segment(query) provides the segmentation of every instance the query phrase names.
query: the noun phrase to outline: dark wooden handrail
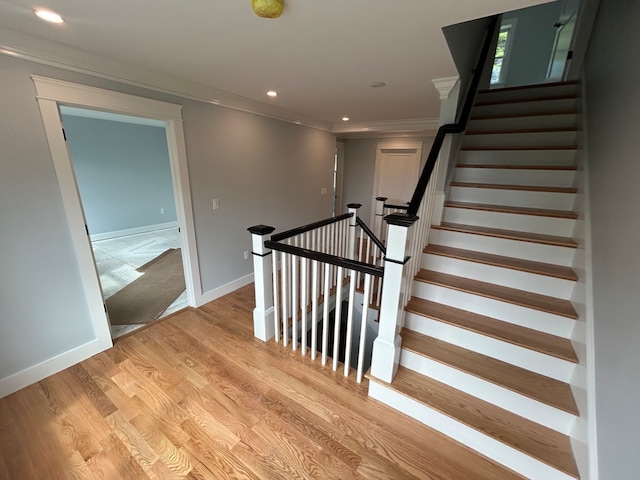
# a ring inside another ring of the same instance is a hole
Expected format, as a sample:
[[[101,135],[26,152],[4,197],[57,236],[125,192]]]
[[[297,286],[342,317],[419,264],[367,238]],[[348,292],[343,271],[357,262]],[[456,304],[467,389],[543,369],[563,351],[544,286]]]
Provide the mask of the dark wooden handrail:
[[[360,217],[356,217],[356,222],[367,235],[382,252],[382,253],[386,254],[386,248],[382,242],[369,228]]]
[[[265,247],[278,251],[310,259],[364,273],[373,275],[378,277],[382,277],[384,272],[384,268],[371,265],[366,263],[337,256],[307,249],[286,244],[271,240],[265,242]]]
[[[446,135],[459,133],[463,132],[466,128],[484,70],[489,51],[494,39],[493,37],[497,27],[499,16],[494,16],[491,21],[487,29],[487,34],[481,50],[479,56],[463,107],[456,123],[443,125],[438,130],[419,180],[411,200],[406,214],[409,216],[415,216],[419,209]]]
[[[353,213],[346,213],[335,217],[332,217],[306,225],[289,230],[272,236],[271,239],[273,241],[281,241],[294,236],[332,224],[351,217],[353,216]]]

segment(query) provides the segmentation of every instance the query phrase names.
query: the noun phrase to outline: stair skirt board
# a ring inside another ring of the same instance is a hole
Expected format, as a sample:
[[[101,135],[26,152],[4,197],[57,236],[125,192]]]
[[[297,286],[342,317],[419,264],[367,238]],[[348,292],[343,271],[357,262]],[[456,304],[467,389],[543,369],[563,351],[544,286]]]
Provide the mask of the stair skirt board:
[[[405,328],[493,358],[530,371],[567,383],[571,381],[576,367],[574,363],[521,346],[497,339],[459,327],[413,313],[407,312],[405,316]]]
[[[522,394],[482,379],[476,376],[407,350],[403,349],[400,356],[400,365],[464,392],[551,429],[563,434],[569,435],[575,423],[576,416],[572,414],[528,397]]]
[[[455,172],[454,181],[465,183],[490,183],[508,185],[542,186],[549,187],[564,187],[568,188],[573,186],[576,174],[576,170],[546,170],[538,168],[533,169],[518,169],[478,167],[458,166]],[[570,206],[564,209],[570,209]]]
[[[400,411],[484,455],[529,478],[541,479],[570,480],[574,478],[531,457],[445,415],[374,381],[370,381],[368,395]]]
[[[521,306],[444,287],[419,281],[414,281],[414,296],[458,308],[462,306],[468,311],[518,325],[565,338],[571,338],[576,321],[572,319]]]
[[[501,151],[481,150],[461,150],[458,156],[458,163],[467,164],[497,164],[520,165],[575,165],[575,150],[548,150],[544,151],[532,150],[515,151],[505,150]]]
[[[469,182],[462,182],[471,185],[469,186],[457,184],[450,187],[449,195],[446,201],[457,202],[464,202],[478,204],[508,206],[526,208],[536,208],[546,210],[571,211],[574,206],[576,193],[547,192],[539,191],[528,191],[518,190],[517,187],[513,189],[501,188],[486,188],[471,186],[476,184]]]
[[[421,268],[473,279],[486,282],[541,294],[563,299],[570,299],[575,285],[575,281],[551,277],[546,275],[516,270],[506,267],[485,264],[463,259],[453,258],[435,254],[423,253],[421,260]]]
[[[430,243],[449,246],[462,249],[473,250],[481,252],[518,258],[533,261],[539,261],[568,267],[572,266],[576,248],[545,244],[478,234],[451,230],[447,230],[432,226],[429,237]]]

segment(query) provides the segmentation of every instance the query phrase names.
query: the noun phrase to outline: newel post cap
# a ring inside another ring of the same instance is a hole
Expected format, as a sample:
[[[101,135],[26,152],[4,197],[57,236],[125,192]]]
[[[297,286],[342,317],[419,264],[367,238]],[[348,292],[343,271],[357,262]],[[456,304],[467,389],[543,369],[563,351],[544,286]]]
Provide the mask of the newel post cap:
[[[252,234],[260,235],[262,236],[267,235],[275,231],[275,228],[270,226],[264,225],[257,225],[255,226],[249,227],[247,230]]]

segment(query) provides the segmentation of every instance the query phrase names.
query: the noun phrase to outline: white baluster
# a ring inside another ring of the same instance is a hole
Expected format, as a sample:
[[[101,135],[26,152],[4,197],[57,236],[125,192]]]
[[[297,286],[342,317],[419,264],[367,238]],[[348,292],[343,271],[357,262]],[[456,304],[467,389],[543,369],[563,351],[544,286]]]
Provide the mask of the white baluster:
[[[345,356],[344,367],[344,376],[347,377],[349,373],[352,337],[354,308],[355,302],[356,282],[357,272],[354,270],[350,270],[349,300],[346,334]]]
[[[301,258],[301,285],[300,283],[301,298],[301,352],[303,356],[306,355],[307,347],[307,316],[308,294],[309,285],[308,272],[308,264],[309,260],[306,258]]]
[[[315,361],[317,350],[317,321],[318,293],[318,261],[312,259],[312,300],[311,329],[312,333],[311,344],[311,359]]]
[[[327,263],[324,266],[324,287],[323,320],[322,343],[322,365],[325,366],[327,359],[328,337],[329,322],[330,278],[329,274],[331,265]]]
[[[339,355],[339,350],[340,330],[341,324],[342,302],[342,292],[343,284],[342,280],[343,272],[343,267],[337,267],[337,274],[338,281],[337,286],[336,293],[335,320],[334,328],[333,365],[333,371],[337,370]]]
[[[360,336],[358,356],[357,374],[356,379],[359,384],[362,380],[365,348],[366,331],[368,312],[369,307],[366,300],[369,298],[371,286],[371,274],[365,274],[364,283],[364,303],[362,309],[361,327]]]
[[[295,256],[292,256],[291,275],[291,283],[292,291],[291,295],[292,301],[292,350],[297,350],[298,322],[298,271],[299,257]]]

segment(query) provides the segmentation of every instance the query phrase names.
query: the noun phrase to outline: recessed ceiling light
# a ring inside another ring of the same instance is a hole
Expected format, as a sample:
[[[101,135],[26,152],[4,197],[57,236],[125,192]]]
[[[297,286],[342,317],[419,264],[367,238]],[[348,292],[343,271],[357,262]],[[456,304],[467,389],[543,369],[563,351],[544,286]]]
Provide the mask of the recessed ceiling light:
[[[272,90],[267,92],[267,96],[272,97],[272,98],[277,97],[277,92]]]
[[[374,82],[370,84],[370,87],[375,88],[381,88],[386,86],[386,83],[382,82]]]
[[[37,9],[33,12],[40,18],[48,22],[59,24],[66,22],[60,15],[50,10],[44,9]]]
[[[349,117],[342,117],[342,120],[345,121],[345,122],[350,120]]]

